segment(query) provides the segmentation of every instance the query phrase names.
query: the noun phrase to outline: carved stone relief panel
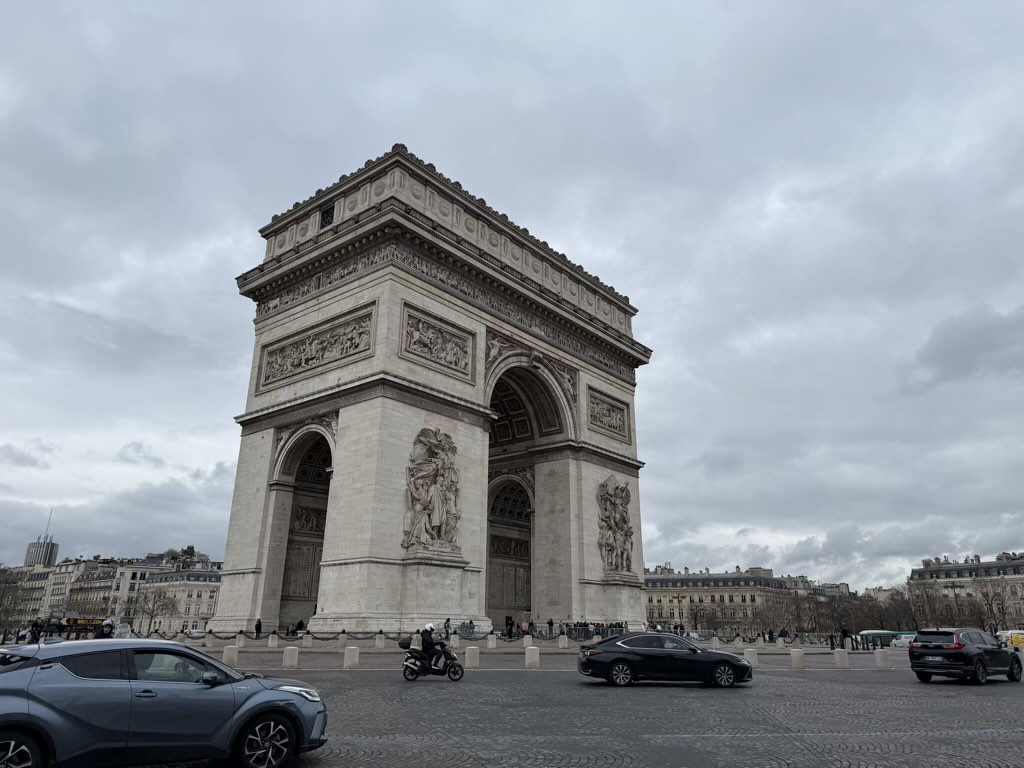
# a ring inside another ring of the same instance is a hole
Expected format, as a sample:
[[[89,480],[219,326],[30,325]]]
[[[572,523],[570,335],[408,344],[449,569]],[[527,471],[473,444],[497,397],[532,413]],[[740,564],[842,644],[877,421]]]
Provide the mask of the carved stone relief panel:
[[[321,535],[325,532],[326,514],[327,510],[303,507],[295,507],[292,514],[290,531],[294,533],[305,534]]]
[[[624,403],[602,394],[588,387],[588,421],[590,428],[612,436],[624,442],[631,443],[631,429],[629,419],[629,407]]]
[[[462,550],[458,545],[459,525],[461,513],[458,507],[459,485],[459,471],[455,465],[456,447],[450,435],[437,428],[422,428],[415,438],[406,477],[406,510],[403,521],[402,547],[410,551],[424,549],[458,553]]]
[[[599,515],[599,531],[598,544],[606,572],[632,572],[633,531],[628,508],[631,498],[628,482],[619,482],[615,475],[610,475],[607,480],[599,485],[597,496]]]
[[[403,305],[402,323],[403,335],[400,356],[471,383],[475,380],[475,333],[455,326],[409,305]]]
[[[490,535],[489,551],[490,555],[506,559],[523,560],[529,561],[530,557],[530,541],[497,535]]]
[[[373,354],[373,325],[375,305],[370,304],[313,329],[266,346],[262,349],[258,389],[269,389],[299,377],[320,373],[322,368],[336,367]]]
[[[488,328],[486,332],[486,368],[488,370],[503,356],[507,353],[515,351],[526,351],[522,345],[511,339]]]
[[[575,409],[578,402],[578,373],[575,369],[549,359],[545,358],[545,362],[554,373],[559,382],[561,388],[567,399]]]

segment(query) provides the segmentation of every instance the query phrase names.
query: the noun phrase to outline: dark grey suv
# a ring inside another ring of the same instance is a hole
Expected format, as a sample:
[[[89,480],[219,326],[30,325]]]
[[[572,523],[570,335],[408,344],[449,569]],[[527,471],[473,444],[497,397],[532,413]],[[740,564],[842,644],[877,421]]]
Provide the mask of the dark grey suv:
[[[990,675],[1004,675],[1012,682],[1020,682],[1022,675],[1022,664],[1019,655],[1002,642],[983,630],[971,627],[963,628],[946,628],[920,629],[910,643],[908,652],[912,670],[920,681],[928,682],[935,676],[963,678],[979,685],[985,684]]]
[[[324,745],[327,712],[318,691],[299,681],[246,676],[193,648],[167,641],[105,639],[0,647],[0,768],[43,768],[47,766],[108,766],[214,758],[230,759],[243,768],[278,768],[299,754]]]

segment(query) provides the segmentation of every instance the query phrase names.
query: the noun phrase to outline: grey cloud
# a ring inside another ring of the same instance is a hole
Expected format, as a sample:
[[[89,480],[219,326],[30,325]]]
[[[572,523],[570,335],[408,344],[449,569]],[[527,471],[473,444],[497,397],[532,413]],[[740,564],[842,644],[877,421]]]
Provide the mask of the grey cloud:
[[[152,449],[140,442],[134,441],[125,445],[118,451],[117,460],[134,464],[146,464],[158,468],[164,467],[166,463],[163,459],[152,453]]]
[[[0,461],[12,467],[27,467],[44,469],[49,467],[49,464],[31,452],[20,449],[9,443],[0,444]]]
[[[982,305],[944,320],[934,329],[926,342],[914,356],[915,370],[910,373],[906,386],[908,392],[917,393],[941,383],[959,380],[980,374],[1017,375],[1024,373],[1024,306],[1010,312],[1002,313]]]

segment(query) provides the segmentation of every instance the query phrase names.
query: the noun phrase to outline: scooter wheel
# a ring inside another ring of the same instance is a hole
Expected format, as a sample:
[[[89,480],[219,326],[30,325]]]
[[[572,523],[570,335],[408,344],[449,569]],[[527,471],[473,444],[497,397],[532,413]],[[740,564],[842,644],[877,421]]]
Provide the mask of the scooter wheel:
[[[448,668],[447,674],[450,680],[455,681],[461,680],[464,674],[464,669],[462,665],[458,663],[453,663]]]
[[[419,675],[416,670],[407,666],[403,666],[403,677],[409,681],[413,681],[417,679]]]

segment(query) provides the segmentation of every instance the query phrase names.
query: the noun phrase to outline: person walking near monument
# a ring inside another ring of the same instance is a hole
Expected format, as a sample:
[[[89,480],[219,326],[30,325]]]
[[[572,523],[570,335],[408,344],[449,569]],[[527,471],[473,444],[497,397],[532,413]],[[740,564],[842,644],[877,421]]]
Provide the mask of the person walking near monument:
[[[262,623],[261,618],[257,618],[254,629],[255,635],[255,639],[258,640],[261,638]]]
[[[450,639],[451,635],[451,623],[450,618],[446,618],[443,627],[446,641]]]

